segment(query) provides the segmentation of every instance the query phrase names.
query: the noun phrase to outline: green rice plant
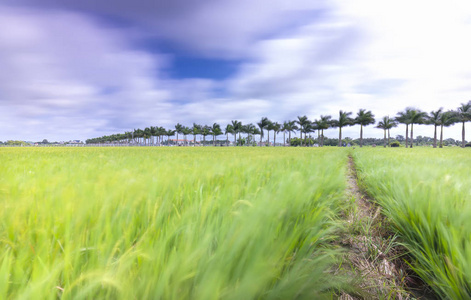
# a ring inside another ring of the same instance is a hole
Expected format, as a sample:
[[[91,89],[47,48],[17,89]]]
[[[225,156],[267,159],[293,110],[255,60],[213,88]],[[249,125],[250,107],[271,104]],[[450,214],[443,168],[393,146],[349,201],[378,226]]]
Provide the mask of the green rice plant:
[[[341,149],[310,149],[208,148],[78,148],[0,149],[0,248],[0,298],[9,299],[295,299],[331,298],[342,280],[333,280],[329,270],[338,257],[330,244],[335,235],[345,184],[346,152]]]
[[[419,276],[433,288],[443,299],[471,299],[471,178],[468,173],[471,160],[468,149],[439,149],[418,148],[413,150],[409,149],[365,149],[361,151],[355,151],[354,156],[361,183],[370,195],[376,199],[399,234],[405,246],[410,252],[413,259],[410,263]]]

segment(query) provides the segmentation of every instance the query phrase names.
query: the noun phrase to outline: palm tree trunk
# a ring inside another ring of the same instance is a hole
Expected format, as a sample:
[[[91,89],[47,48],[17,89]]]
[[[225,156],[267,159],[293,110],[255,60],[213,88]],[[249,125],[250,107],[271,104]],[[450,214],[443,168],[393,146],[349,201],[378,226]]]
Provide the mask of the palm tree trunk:
[[[263,132],[263,128],[261,128],[260,139],[260,145],[259,145],[261,148],[262,144]]]
[[[390,129],[388,128],[387,132],[388,130],[388,147],[392,147],[390,145]]]
[[[410,148],[413,148],[413,123],[411,123],[411,143]]]
[[[386,129],[384,129],[384,147],[385,149],[387,145],[386,144]]]
[[[228,133],[226,133],[226,146],[228,146]]]
[[[406,124],[406,149],[408,146],[408,125],[410,124]]]
[[[194,134],[194,145],[193,145],[195,148],[196,144],[196,134]]]
[[[363,143],[363,125],[361,125],[360,136],[360,147],[362,147]]]
[[[433,148],[436,148],[437,146],[437,125],[434,125],[434,137]]]
[[[325,146],[324,145],[324,137],[323,130],[325,129],[322,129],[321,140],[321,147]]]
[[[269,130],[267,130],[267,134],[268,140],[267,139],[268,147],[270,143],[269,138]]]
[[[300,130],[300,146],[302,147],[303,146],[302,133],[303,133],[301,128]]]
[[[443,148],[443,129],[444,125],[442,124],[441,123],[441,127],[440,140],[440,146],[438,147]]]
[[[462,124],[462,148],[466,147],[465,146],[465,121],[463,121]]]
[[[283,141],[284,141],[283,145],[285,148],[286,145],[285,132],[284,130],[283,132]]]
[[[234,146],[236,146],[236,143],[237,133],[234,133]]]
[[[274,148],[276,145],[276,131],[274,131]]]
[[[291,146],[291,131],[289,131],[289,146]]]
[[[339,127],[339,140],[338,147],[341,147],[342,131],[342,127]]]

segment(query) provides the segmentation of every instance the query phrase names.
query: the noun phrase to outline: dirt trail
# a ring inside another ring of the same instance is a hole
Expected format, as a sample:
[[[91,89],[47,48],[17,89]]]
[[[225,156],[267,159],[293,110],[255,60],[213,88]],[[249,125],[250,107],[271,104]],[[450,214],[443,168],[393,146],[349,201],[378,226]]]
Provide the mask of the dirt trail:
[[[355,280],[354,285],[359,285],[361,290],[354,294],[341,293],[340,299],[430,299],[421,282],[410,275],[412,273],[401,257],[406,251],[397,244],[396,237],[387,231],[387,222],[381,213],[381,207],[377,206],[358,186],[355,166],[352,156],[349,156],[348,171],[348,186],[347,195],[351,203],[351,207],[346,213],[347,230],[341,238],[341,245],[347,249],[346,257],[347,265],[342,268]],[[417,288],[418,292],[411,293],[411,288]]]

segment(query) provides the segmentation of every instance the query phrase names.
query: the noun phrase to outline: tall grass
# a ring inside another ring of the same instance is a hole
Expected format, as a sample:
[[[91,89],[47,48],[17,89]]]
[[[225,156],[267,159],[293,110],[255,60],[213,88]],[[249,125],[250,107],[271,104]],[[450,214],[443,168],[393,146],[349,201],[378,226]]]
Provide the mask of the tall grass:
[[[336,220],[345,183],[345,152],[341,150],[313,149],[230,149],[226,148],[116,149],[91,148],[81,149],[6,149],[0,149],[0,298],[34,299],[206,299],[279,299],[328,298],[339,282],[332,279],[328,271],[337,254],[328,246],[337,225]]]
[[[417,149],[372,149],[361,151],[354,151],[354,156],[361,180],[367,190],[385,209],[386,213],[401,236],[406,246],[410,251],[413,258],[412,265],[416,271],[443,299],[471,299],[471,179],[470,175],[471,157],[468,149]]]

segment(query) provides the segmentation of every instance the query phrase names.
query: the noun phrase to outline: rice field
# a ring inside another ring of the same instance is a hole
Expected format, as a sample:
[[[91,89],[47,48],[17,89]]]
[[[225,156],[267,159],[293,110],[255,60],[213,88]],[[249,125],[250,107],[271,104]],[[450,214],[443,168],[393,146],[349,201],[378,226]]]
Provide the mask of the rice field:
[[[330,270],[339,258],[339,252],[330,245],[341,225],[339,214],[344,202],[345,174],[347,155],[346,149],[260,148],[202,148],[4,148],[0,149],[0,299],[284,299],[329,299],[345,281],[339,277],[333,278]]]
[[[471,299],[471,179],[469,175],[471,160],[468,149],[440,149],[420,148],[410,149],[356,148],[217,148],[213,147],[179,148],[142,147],[138,148],[0,148],[0,299],[326,299],[337,299],[342,291],[359,289],[341,272],[345,250],[338,247],[339,234],[348,228],[342,215],[351,203],[345,193],[348,156],[353,155],[361,185],[381,207],[391,227],[386,229],[399,236],[399,240],[409,251],[405,257],[415,271],[442,299]]]
[[[410,152],[405,149],[366,149],[362,151],[354,151],[354,156],[361,183],[366,190],[383,208],[393,227],[410,253],[411,258],[410,263],[419,276],[443,299],[471,299],[471,179],[470,175],[471,163],[471,156],[468,149],[442,149],[420,148]]]

